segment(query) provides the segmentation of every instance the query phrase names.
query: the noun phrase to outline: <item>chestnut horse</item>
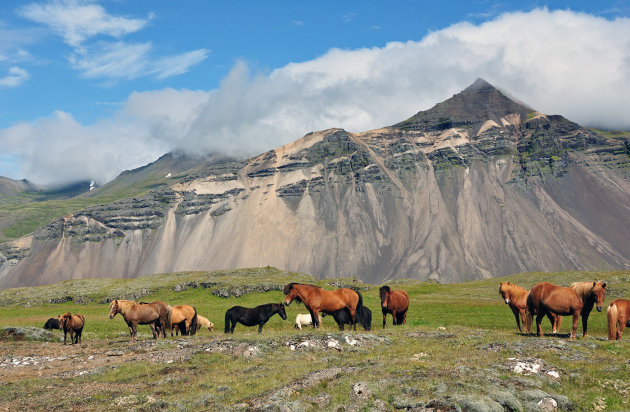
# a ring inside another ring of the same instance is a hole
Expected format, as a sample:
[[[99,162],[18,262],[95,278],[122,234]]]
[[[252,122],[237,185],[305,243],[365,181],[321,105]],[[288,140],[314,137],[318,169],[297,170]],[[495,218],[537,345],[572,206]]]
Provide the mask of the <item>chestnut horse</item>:
[[[609,334],[608,336],[609,340],[620,340],[624,329],[626,326],[630,326],[630,300],[622,299],[616,299],[610,303],[607,310],[608,328]]]
[[[64,345],[66,344],[66,340],[68,332],[70,333],[71,341],[72,344],[76,344],[80,342],[82,333],[85,323],[85,319],[83,315],[79,314],[72,315],[70,311],[58,316],[59,324],[59,329],[64,329]]]
[[[526,333],[530,332],[529,328],[527,325],[527,296],[529,292],[527,289],[509,282],[501,282],[499,292],[502,298],[510,307],[515,317],[518,332],[522,333],[521,324],[522,319],[523,326],[527,328]],[[546,313],[551,323],[554,335],[560,328],[560,326],[563,318],[552,313]]]
[[[581,312],[583,331],[583,337],[587,337],[587,321],[590,313],[595,305],[598,312],[602,312],[606,291],[606,282],[596,281],[591,282],[577,282],[570,285],[570,286],[583,301],[583,307]]]
[[[192,306],[188,305],[178,305],[172,307],[171,324],[170,332],[173,337],[173,329],[175,328],[176,332],[181,332],[182,336],[187,335],[194,335],[197,331],[197,322],[198,322],[196,309]]]
[[[170,328],[172,308],[163,301],[156,301],[149,303],[139,302],[128,300],[115,300],[110,303],[110,309],[109,318],[113,319],[116,314],[120,313],[128,325],[132,341],[137,340],[137,325],[149,325],[155,340],[158,336],[166,337],[166,329]]]
[[[538,336],[542,336],[542,330],[541,325],[542,317],[551,313],[562,316],[573,315],[573,323],[571,339],[575,339],[579,316],[583,314],[583,337],[587,334],[586,321],[595,301],[600,312],[605,295],[605,283],[597,282],[585,282],[581,284],[574,284],[570,287],[562,287],[546,282],[541,282],[534,286],[530,291],[527,298],[528,314],[528,330],[531,325],[531,317],[536,314],[536,323]]]
[[[286,297],[284,303],[288,307],[293,300],[304,303],[313,321],[313,327],[320,328],[319,315],[320,311],[331,313],[340,309],[347,307],[350,313],[351,319],[351,323],[356,331],[356,325],[357,319],[356,312],[357,308],[362,306],[362,297],[360,293],[352,289],[346,288],[341,288],[333,291],[325,290],[317,286],[305,284],[289,283],[282,289]]]
[[[382,286],[379,290],[381,302],[381,306],[383,317],[383,328],[385,328],[386,322],[386,317],[388,313],[392,313],[393,325],[406,324],[406,316],[409,305],[409,298],[407,293],[403,290],[393,290],[393,292],[389,286]]]

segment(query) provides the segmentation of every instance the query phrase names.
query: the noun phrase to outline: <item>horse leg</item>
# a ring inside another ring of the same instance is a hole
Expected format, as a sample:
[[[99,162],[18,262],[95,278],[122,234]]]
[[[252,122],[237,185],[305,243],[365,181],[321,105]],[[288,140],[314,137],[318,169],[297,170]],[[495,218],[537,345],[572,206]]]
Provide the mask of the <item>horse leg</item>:
[[[575,340],[578,321],[580,315],[579,311],[574,311],[573,318],[573,326],[571,335],[570,339],[573,340]]]
[[[392,313],[393,321],[393,325],[397,325],[398,323],[397,318],[397,314],[396,310],[393,310]]]
[[[406,317],[407,311],[405,310],[404,314],[403,312],[403,317],[402,324],[406,324]]]
[[[519,319],[520,312],[517,308],[513,307],[511,307],[512,310],[515,317],[518,332],[521,333],[522,331],[520,323],[520,317]],[[523,320],[523,325],[525,324],[525,320]]]
[[[587,337],[587,321],[590,314],[590,310],[586,310],[588,311],[583,311],[582,316],[583,335],[584,338]]]
[[[387,314],[385,313],[383,313],[383,329],[385,328],[386,324],[386,318]]]
[[[67,331],[68,330],[64,329],[64,345],[66,344],[67,336]]]
[[[624,328],[625,328],[627,323],[629,323],[626,319],[624,322],[624,319],[620,319],[618,326],[616,339],[619,340],[621,340]]]
[[[537,334],[540,338],[541,337],[543,336],[541,324],[543,316],[543,314],[537,314],[536,318]]]
[[[131,331],[132,341],[136,341],[137,339],[137,322],[132,322],[131,327],[130,326]]]
[[[261,322],[263,321],[259,322],[259,326],[258,331],[259,334],[262,332],[263,326],[265,322]]]

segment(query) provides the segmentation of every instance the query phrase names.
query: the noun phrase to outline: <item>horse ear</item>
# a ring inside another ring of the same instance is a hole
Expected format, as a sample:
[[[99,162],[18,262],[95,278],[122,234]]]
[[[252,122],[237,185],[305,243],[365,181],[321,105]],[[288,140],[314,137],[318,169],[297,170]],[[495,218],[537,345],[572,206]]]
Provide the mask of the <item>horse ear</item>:
[[[606,282],[603,282],[602,284],[602,288],[606,288]]]
[[[593,287],[595,287],[597,282],[595,280],[593,283]]]

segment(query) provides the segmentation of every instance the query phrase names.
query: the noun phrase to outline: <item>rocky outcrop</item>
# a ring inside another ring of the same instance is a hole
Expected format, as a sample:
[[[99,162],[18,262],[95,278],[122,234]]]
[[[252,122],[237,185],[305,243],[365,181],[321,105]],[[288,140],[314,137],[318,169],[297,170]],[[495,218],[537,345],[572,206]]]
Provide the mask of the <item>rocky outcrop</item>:
[[[607,138],[556,115],[544,115],[510,99],[481,79],[458,95],[397,125],[357,134],[338,129],[310,133],[295,142],[241,162],[222,159],[193,168],[176,183],[141,198],[117,202],[77,212],[56,221],[35,233],[30,243],[17,251],[6,245],[0,251],[0,287],[40,284],[67,278],[96,277],[132,277],[150,273],[227,268],[272,266],[329,278],[353,275],[375,284],[401,277],[452,282],[519,272],[630,267],[630,149],[627,141]]]

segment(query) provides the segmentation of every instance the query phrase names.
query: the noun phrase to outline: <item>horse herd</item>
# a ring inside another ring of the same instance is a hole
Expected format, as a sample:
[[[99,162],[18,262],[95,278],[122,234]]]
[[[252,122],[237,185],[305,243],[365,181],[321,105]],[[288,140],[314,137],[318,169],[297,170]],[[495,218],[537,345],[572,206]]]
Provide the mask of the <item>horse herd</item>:
[[[320,328],[321,316],[332,315],[341,330],[344,330],[344,324],[350,324],[356,331],[356,324],[360,323],[366,330],[370,330],[372,317],[370,309],[364,306],[362,295],[354,289],[342,288],[331,291],[313,285],[294,283],[288,283],[283,290],[285,296],[284,305],[288,306],[295,300],[304,304],[309,313],[296,316],[296,329],[307,324]],[[171,306],[164,301],[138,302],[130,300],[112,300],[110,304],[109,318],[113,319],[117,314],[121,315],[127,324],[132,341],[137,340],[137,325],[149,325],[154,338],[166,337],[166,330],[184,335],[193,335],[202,327],[207,327],[211,332],[215,326],[208,319],[198,314],[195,308],[189,305]],[[247,326],[257,326],[260,334],[264,325],[276,313],[285,321],[287,318],[284,306],[277,303],[269,303],[250,308],[235,305],[225,312],[225,333],[233,333],[237,322]],[[392,315],[394,325],[406,323],[406,315],[409,305],[409,298],[406,292],[401,290],[391,290],[389,286],[384,286],[379,289],[384,329],[388,313]],[[56,318],[51,318],[45,323],[44,329],[64,329],[64,345],[69,332],[72,344],[79,343],[85,322],[85,316],[68,312]]]
[[[521,319],[527,334],[531,329],[532,319],[536,315],[537,336],[542,336],[542,319],[546,316],[551,321],[552,331],[555,335],[559,329],[562,321],[562,316],[572,316],[573,320],[570,338],[575,339],[579,317],[582,317],[583,336],[587,337],[587,324],[590,313],[594,307],[601,313],[606,292],[606,282],[595,281],[591,282],[576,282],[567,287],[558,286],[548,282],[541,282],[532,287],[529,291],[522,287],[508,282],[500,283],[499,293],[514,313],[518,331],[522,333],[521,324]],[[620,340],[625,327],[630,325],[630,301],[626,299],[614,299],[607,308],[608,336],[609,340]]]
[[[542,336],[541,322],[545,316],[550,320],[553,334],[559,330],[563,316],[573,316],[571,339],[575,339],[578,320],[582,317],[583,336],[587,337],[587,320],[594,306],[602,312],[606,289],[606,282],[577,282],[566,288],[546,282],[537,283],[530,291],[509,282],[501,282],[499,293],[514,313],[518,331],[522,333],[521,320],[527,333],[531,330],[532,320],[536,316],[537,335]],[[356,330],[356,324],[360,323],[366,331],[371,329],[372,313],[363,303],[361,292],[348,288],[326,290],[314,285],[295,283],[289,283],[283,289],[285,306],[289,306],[293,301],[304,304],[309,313],[296,315],[295,327],[300,329],[307,324],[319,329],[323,316],[332,315],[341,331],[347,323]],[[168,329],[172,334],[193,335],[202,327],[207,327],[211,332],[215,327],[208,319],[198,314],[195,308],[189,305],[171,306],[163,301],[139,302],[128,300],[115,300],[110,302],[110,320],[120,313],[127,324],[132,341],[137,339],[137,325],[149,325],[154,338],[165,337]],[[251,308],[233,306],[225,312],[225,333],[233,333],[237,322],[247,326],[257,326],[260,334],[265,323],[276,313],[285,321],[287,317],[283,304],[269,303]],[[405,324],[409,303],[409,296],[404,290],[392,290],[388,285],[379,288],[384,329],[388,313],[392,315],[394,325]],[[630,326],[630,300],[616,299],[609,304],[607,312],[609,339],[620,339],[626,325]],[[69,332],[72,344],[80,343],[85,321],[84,315],[68,313],[49,319],[44,328],[64,329],[64,345]]]

